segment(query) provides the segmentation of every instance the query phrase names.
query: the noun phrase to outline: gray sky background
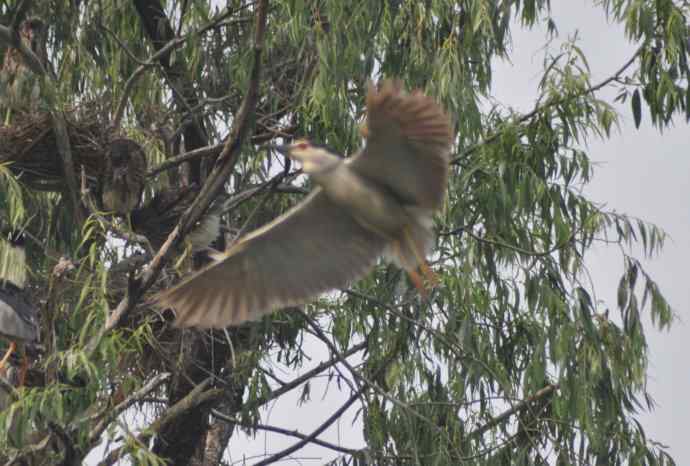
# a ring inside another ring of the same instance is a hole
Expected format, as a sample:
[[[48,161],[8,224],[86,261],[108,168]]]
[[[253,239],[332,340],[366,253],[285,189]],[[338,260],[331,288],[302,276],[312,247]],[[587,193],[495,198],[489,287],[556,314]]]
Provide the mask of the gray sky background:
[[[649,391],[659,405],[653,412],[640,415],[648,437],[670,446],[670,451],[678,465],[690,464],[690,445],[684,425],[690,417],[690,356],[684,353],[687,347],[687,310],[690,303],[690,285],[686,271],[690,257],[690,127],[679,117],[675,127],[661,134],[654,128],[643,109],[643,123],[639,131],[634,128],[629,102],[618,109],[621,114],[621,129],[606,141],[590,140],[588,150],[596,166],[592,182],[586,190],[590,198],[614,210],[647,220],[663,228],[671,236],[660,256],[643,262],[677,313],[678,318],[670,332],[661,332],[653,328],[647,317],[646,324],[650,355]],[[561,42],[578,31],[582,48],[589,62],[594,83],[612,74],[634,53],[635,47],[625,41],[622,26],[607,22],[602,10],[583,0],[556,0],[551,3],[559,34],[549,47],[556,53]],[[545,38],[544,29],[527,31],[514,27],[511,63],[496,62],[494,69],[494,96],[501,103],[526,112],[533,108],[542,67]],[[324,380],[311,384],[312,401],[301,407],[297,406],[299,391],[264,411],[263,422],[308,433],[320,425],[345,399],[333,386],[321,400],[322,391],[326,384]],[[620,251],[614,247],[600,247],[590,253],[587,263],[594,281],[598,299],[605,302],[616,315],[616,292],[622,269]],[[292,444],[297,440],[277,435],[261,433],[253,440],[239,434],[231,443],[229,454],[234,462],[243,463],[241,454],[258,455],[274,453]],[[355,412],[351,409],[341,420],[319,437],[347,447],[362,447],[361,423],[354,421]],[[309,447],[300,451],[297,456],[280,464],[322,464],[338,454],[318,447]],[[308,341],[315,364],[327,358],[326,349],[317,342]],[[258,461],[247,457],[247,465]]]

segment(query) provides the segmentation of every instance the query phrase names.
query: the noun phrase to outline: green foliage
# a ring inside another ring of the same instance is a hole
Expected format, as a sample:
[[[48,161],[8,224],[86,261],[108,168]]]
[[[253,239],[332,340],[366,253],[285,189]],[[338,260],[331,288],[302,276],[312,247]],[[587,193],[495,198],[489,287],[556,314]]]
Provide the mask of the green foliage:
[[[0,164],[0,201],[5,221],[32,234],[28,247],[31,298],[40,308],[43,349],[33,362],[30,387],[22,388],[0,413],[0,454],[56,465],[71,452],[81,460],[104,438],[135,464],[166,464],[163,457],[190,438],[173,437],[161,424],[208,376],[224,396],[187,408],[186,417],[202,411],[214,426],[227,422],[209,414],[212,407],[250,434],[258,431],[264,407],[293,388],[301,389],[301,404],[320,397],[314,382],[324,371],[346,398],[361,388],[357,402],[367,448],[347,453],[332,464],[674,464],[663,447],[645,435],[636,413],[652,407],[647,382],[646,312],[659,329],[668,329],[675,315],[657,284],[630,251],[640,245],[645,256],[657,255],[666,239],[663,230],[631,216],[606,210],[582,193],[596,172],[585,144],[593,137],[609,139],[620,115],[602,92],[616,84],[618,102],[628,99],[636,128],[648,117],[661,131],[677,117],[690,118],[687,8],[668,0],[600,1],[602,13],[625,26],[626,37],[639,48],[612,77],[592,83],[590,66],[576,39],[561,41],[547,0],[318,0],[270,1],[257,109],[251,120],[251,137],[224,188],[237,199],[223,220],[231,238],[266,223],[302,198],[310,182],[295,173],[277,180],[285,161],[261,148],[264,143],[305,135],[347,154],[359,148],[367,80],[393,76],[438,98],[452,115],[457,134],[446,206],[435,220],[439,240],[431,261],[442,282],[427,299],[420,297],[397,268],[382,265],[347,291],[330,293],[303,309],[278,312],[260,322],[226,332],[184,332],[170,327],[170,317],[150,308],[151,293],[169,286],[188,266],[167,267],[144,297],[130,294],[145,267],[122,267],[149,247],[130,235],[129,223],[93,212],[82,222],[60,193],[31,192],[8,164]],[[255,2],[234,0],[219,6],[199,1],[166,3],[164,10],[182,41],[160,60],[134,2],[35,1],[32,13],[51,18],[47,48],[56,77],[56,108],[94,106],[107,126],[124,102],[123,132],[144,146],[150,168],[191,148],[187,131],[194,125],[202,127],[210,145],[224,142],[250,82]],[[511,28],[545,26],[550,40],[563,42],[555,55],[546,57],[533,111],[522,115],[499,105],[487,111],[483,103],[491,98],[492,62],[509,57]],[[585,265],[591,249],[600,241],[620,246],[623,270],[614,304],[600,301]],[[147,179],[145,200],[164,187],[184,185],[189,172],[173,169]],[[298,377],[318,362],[303,346],[306,338],[321,340],[334,359],[302,380]],[[131,298],[136,304],[121,329],[104,331],[117,306]],[[52,272],[61,255],[70,258],[75,268],[63,276]],[[10,25],[12,10],[0,5],[0,22]],[[172,375],[162,386],[146,386],[163,373]],[[126,84],[140,66],[145,67],[129,92]],[[355,347],[347,365],[334,363]],[[43,454],[44,462],[32,458],[31,447]]]

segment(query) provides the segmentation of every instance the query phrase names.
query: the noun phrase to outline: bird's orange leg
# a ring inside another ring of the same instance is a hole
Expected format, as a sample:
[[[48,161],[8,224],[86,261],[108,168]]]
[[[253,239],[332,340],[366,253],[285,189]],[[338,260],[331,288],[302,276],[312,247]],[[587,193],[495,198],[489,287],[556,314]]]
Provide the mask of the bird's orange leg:
[[[432,288],[436,286],[441,282],[437,275],[429,266],[423,254],[421,254],[413,240],[407,228],[404,228],[404,235],[407,242],[414,255],[416,260],[419,265],[419,268],[423,275],[430,284]]]
[[[438,286],[440,284],[440,280],[437,274],[433,271],[424,259],[420,264],[420,269],[426,280],[430,283],[432,287]]]
[[[12,354],[15,351],[16,347],[16,343],[17,342],[11,341],[8,350],[0,361],[0,373],[4,374],[5,372],[5,367],[4,367]]]
[[[422,296],[426,297],[428,296],[428,292],[421,277],[417,272],[414,267],[410,268],[405,267],[405,269],[408,274],[410,279]],[[404,256],[402,253],[402,249],[401,244],[398,240],[394,240],[393,245],[395,253],[400,259],[401,264],[405,265]]]
[[[427,298],[429,293],[427,287],[426,287],[422,278],[418,272],[414,269],[406,269],[407,272],[411,280],[417,289],[424,298]]]

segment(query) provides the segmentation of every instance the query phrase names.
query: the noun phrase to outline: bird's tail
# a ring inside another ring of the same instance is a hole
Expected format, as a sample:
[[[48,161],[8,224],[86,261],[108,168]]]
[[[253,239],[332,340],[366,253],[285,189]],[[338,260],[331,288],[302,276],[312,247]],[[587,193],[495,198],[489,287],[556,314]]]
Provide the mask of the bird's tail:
[[[434,240],[432,213],[429,209],[425,209],[414,207],[406,207],[410,212],[410,217],[416,219],[416,221],[408,225],[403,231],[400,238],[398,238],[389,244],[384,253],[386,258],[400,267],[409,271],[426,265],[426,257],[430,252],[433,246]]]

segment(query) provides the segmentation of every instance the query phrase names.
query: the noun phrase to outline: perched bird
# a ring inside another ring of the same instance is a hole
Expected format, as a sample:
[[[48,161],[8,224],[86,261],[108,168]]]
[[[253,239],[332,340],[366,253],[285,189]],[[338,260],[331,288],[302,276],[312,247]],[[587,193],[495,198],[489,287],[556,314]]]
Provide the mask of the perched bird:
[[[41,93],[41,83],[37,75],[31,71],[20,51],[14,48],[10,48],[6,52],[0,76],[0,87],[3,103],[6,107],[20,111],[35,111],[40,103]],[[46,34],[47,30],[44,22],[40,18],[34,17],[25,20],[20,24],[18,32],[20,39],[37,57],[43,67],[47,67]]]
[[[178,222],[182,214],[188,209],[195,199],[199,191],[198,186],[186,186],[179,189],[166,189],[159,192],[148,202],[143,206],[132,211],[131,216],[132,229],[137,233],[145,236],[157,251],[161,247]],[[190,245],[193,253],[205,250],[218,238],[221,232],[221,218],[225,197],[219,197],[212,203],[193,229],[187,234],[186,239]]]
[[[26,278],[26,260],[23,235],[13,232],[5,238],[0,238],[0,335],[11,343],[9,348],[0,362],[0,373],[4,373],[7,362],[17,347],[22,354],[22,364],[19,379],[20,385],[23,384],[28,366],[28,362],[23,347],[23,343],[38,341],[37,310],[26,300],[24,289]]]
[[[291,159],[301,162],[303,169],[318,185],[305,200],[269,224],[247,235],[226,251],[215,256],[215,262],[157,296],[158,305],[175,309],[177,325],[207,328],[220,328],[256,319],[279,308],[301,304],[326,291],[344,286],[364,275],[382,255],[404,268],[420,291],[425,289],[417,268],[432,282],[436,278],[424,259],[433,242],[432,213],[442,205],[446,188],[452,132],[449,118],[433,99],[418,92],[406,95],[397,81],[385,81],[379,90],[370,84],[367,97],[367,124],[363,132],[367,140],[365,147],[353,157],[344,159],[322,147],[303,139],[277,149]]]
[[[100,180],[101,200],[104,210],[114,212],[121,215],[127,215],[139,204],[144,187],[147,165],[145,154],[142,148],[134,141],[124,138],[116,138],[110,142],[106,158],[105,168]]]

